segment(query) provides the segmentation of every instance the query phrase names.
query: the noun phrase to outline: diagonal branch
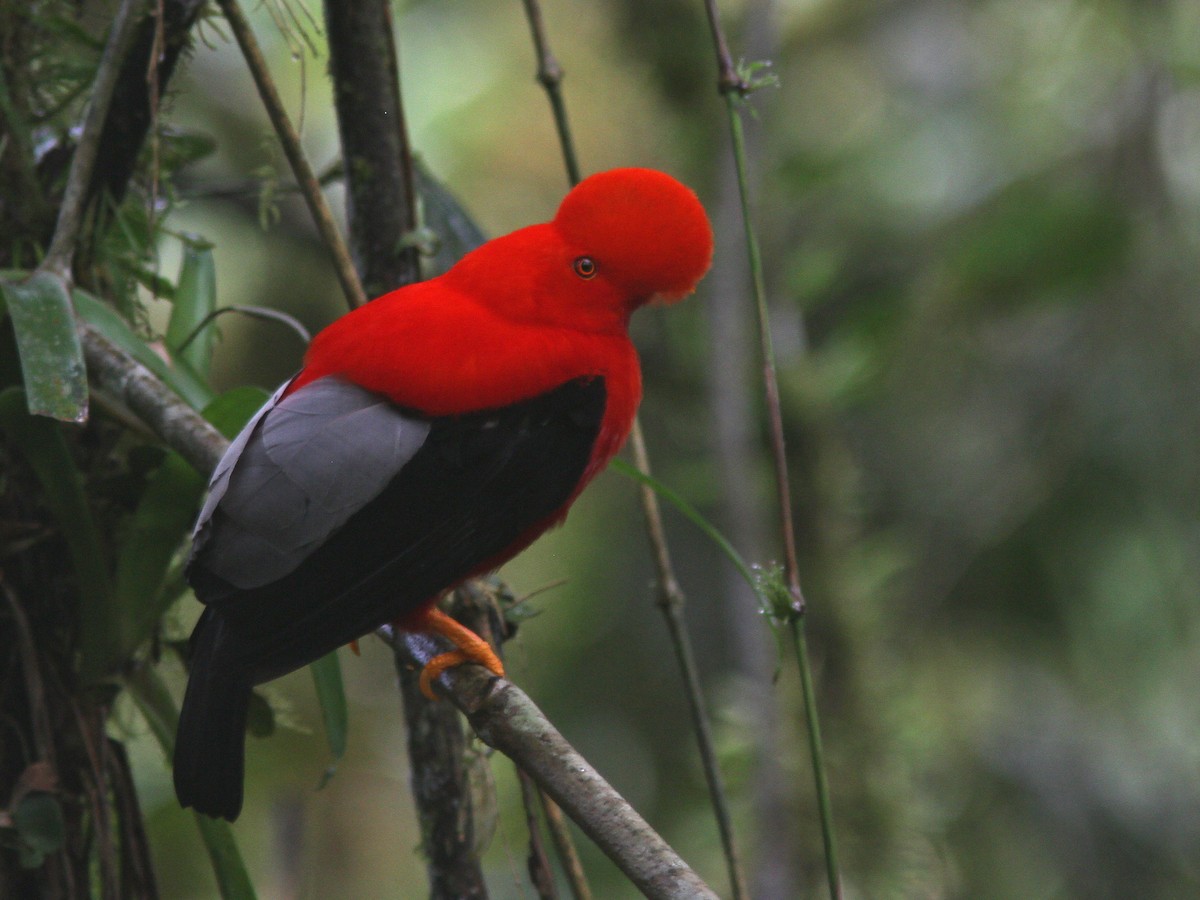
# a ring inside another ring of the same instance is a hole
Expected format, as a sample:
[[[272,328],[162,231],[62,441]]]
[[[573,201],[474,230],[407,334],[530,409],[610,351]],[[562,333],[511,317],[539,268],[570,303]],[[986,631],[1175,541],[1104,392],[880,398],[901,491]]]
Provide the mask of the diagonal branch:
[[[360,306],[368,301],[344,240],[338,231],[315,174],[301,147],[299,137],[287,114],[249,23],[236,0],[217,0],[232,30],[254,79],[261,98],[323,241],[331,253],[336,273],[350,308]]]
[[[207,420],[185,403],[152,373],[88,324],[79,321],[80,337],[93,390],[98,390],[125,407],[143,422],[168,446],[177,451],[199,472],[207,476],[212,472],[227,446],[227,441]]]
[[[512,683],[472,664],[445,671],[438,682],[451,701],[465,714],[481,740],[516,761],[647,897],[664,900],[691,898],[716,898],[715,894],[675,852],[561,735],[529,697]],[[441,648],[427,635],[401,632],[395,648],[407,654],[417,668],[425,665]]]

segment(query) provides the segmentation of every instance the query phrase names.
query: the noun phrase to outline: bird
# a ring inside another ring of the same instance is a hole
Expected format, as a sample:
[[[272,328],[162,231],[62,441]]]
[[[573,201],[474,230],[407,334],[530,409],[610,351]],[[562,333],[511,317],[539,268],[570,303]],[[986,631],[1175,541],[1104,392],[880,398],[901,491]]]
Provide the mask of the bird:
[[[172,762],[179,804],[212,817],[236,820],[243,804],[245,731],[252,690],[392,622],[406,630],[439,633],[457,648],[432,659],[420,676],[425,693],[443,669],[470,660],[501,676],[504,668],[485,641],[437,609],[437,599],[469,578],[494,570],[564,519],[573,502],[627,440],[641,396],[641,365],[627,329],[633,312],[649,303],[670,304],[692,293],[711,265],[714,233],[697,194],[668,174],[645,168],[619,168],[588,176],[566,194],[552,219],[484,242],[440,276],[393,290],[335,320],[311,341],[299,373],[282,385],[236,436],[215,469],[194,532],[185,574],[203,610],[192,634],[189,673]]]

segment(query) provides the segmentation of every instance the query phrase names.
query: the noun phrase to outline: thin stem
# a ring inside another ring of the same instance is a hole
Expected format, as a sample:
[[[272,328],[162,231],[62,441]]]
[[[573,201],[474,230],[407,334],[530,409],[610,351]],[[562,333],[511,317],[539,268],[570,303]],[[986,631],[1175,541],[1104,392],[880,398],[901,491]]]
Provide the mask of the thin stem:
[[[805,617],[796,616],[789,620],[806,709],[808,737],[825,851],[827,877],[832,897],[840,898],[842,894],[836,841],[832,823],[832,809],[816,705],[815,692],[805,636]]]
[[[354,308],[365,303],[367,298],[345,242],[338,230],[315,175],[301,147],[299,138],[287,114],[249,23],[236,0],[217,0],[235,36],[275,131],[309,208],[322,239],[331,255],[335,270],[349,306]]]
[[[772,455],[776,480],[786,579],[792,602],[792,615],[804,615],[805,603],[800,583],[791,504],[790,483],[774,352],[761,255],[751,216],[746,170],[746,157],[744,135],[737,94],[731,90],[725,94],[729,115],[747,250],[749,260],[763,362],[762,373],[770,428]]]
[[[738,76],[721,23],[716,0],[705,0],[705,8],[715,46],[718,66],[718,90],[722,95],[732,92],[745,93],[746,86],[743,80]]]
[[[796,640],[798,661],[806,697],[805,717],[810,744],[816,785],[819,798],[819,810],[830,894],[836,900],[842,896],[837,864],[837,848],[823,757],[820,746],[819,714],[813,696],[811,673],[808,666],[804,630],[799,626],[805,616],[806,606],[800,586],[791,507],[789,478],[781,409],[761,258],[756,235],[751,222],[746,173],[744,138],[737,94],[731,91],[725,94],[729,116],[749,261],[763,357],[763,381],[770,427],[772,454],[776,478],[786,583],[791,602],[787,617]]]
[[[716,752],[710,722],[705,708],[699,674],[684,614],[686,599],[675,575],[662,522],[661,511],[655,491],[646,481],[639,482],[639,496],[657,572],[658,604],[663,613],[683,679],[693,725],[726,861],[734,900],[750,896],[733,830],[732,818]],[[637,472],[651,478],[650,463],[640,422],[636,420],[629,440]]]
[[[772,455],[776,479],[786,584],[791,603],[786,619],[792,629],[806,702],[806,720],[818,797],[830,895],[836,900],[842,897],[832,813],[820,736],[819,722],[803,627],[805,603],[800,583],[782,416],[762,261],[750,208],[745,143],[739,104],[752,87],[735,69],[714,0],[704,0],[717,56],[719,90],[726,100],[741,207],[763,362],[763,382],[770,427]]]
[[[521,767],[516,767],[525,814],[526,824],[529,835],[529,850],[527,860],[527,867],[533,886],[541,900],[557,900],[557,891],[551,866],[543,844],[537,813],[539,790],[530,776]]]
[[[561,864],[568,881],[574,900],[591,900],[592,894],[580,859],[561,808],[546,792],[538,789],[545,818]]]
[[[102,133],[124,57],[138,20],[136,12],[142,5],[140,0],[123,0],[115,16],[92,89],[91,101],[73,157],[53,237],[40,269],[69,281],[84,208]]]
[[[538,0],[523,0],[538,60],[537,79],[545,90],[551,105],[569,182],[573,186],[582,179],[560,84],[565,74],[550,48],[546,35],[543,18]]]

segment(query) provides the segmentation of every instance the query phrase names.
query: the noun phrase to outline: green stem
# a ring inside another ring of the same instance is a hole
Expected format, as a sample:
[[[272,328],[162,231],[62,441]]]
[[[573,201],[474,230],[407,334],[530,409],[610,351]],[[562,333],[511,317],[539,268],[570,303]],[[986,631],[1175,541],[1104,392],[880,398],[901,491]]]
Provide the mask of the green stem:
[[[719,548],[760,600],[760,605],[764,610],[768,608],[766,600],[762,596],[760,586],[750,566],[737,551],[725,536],[693,506],[675,490],[652,475],[619,458],[611,461],[610,468],[621,474],[647,486],[674,506]]]
[[[832,810],[825,764],[811,668],[807,651],[805,632],[805,619],[802,614],[791,617],[790,624],[805,704],[806,722],[823,840],[825,848],[826,868],[831,897],[838,898],[842,897],[836,841],[832,821]]]
[[[744,135],[739,107],[741,92],[728,89],[725,94],[730,124],[746,242],[759,329],[763,367],[763,378],[777,488],[786,580],[791,602],[789,620],[792,627],[806,702],[806,720],[817,792],[830,895],[835,900],[840,900],[842,893],[836,860],[837,850],[819,729],[819,722],[807,657],[805,634],[802,626],[806,608],[799,581],[799,568],[795,548],[794,526],[791,511],[791,496],[775,360],[760,250],[751,218]]]
[[[740,93],[731,89],[725,95],[729,117],[746,245],[758,323],[766,405],[770,426],[772,454],[776,479],[785,571],[794,613],[803,614],[805,603],[800,585],[793,519],[791,511],[791,494],[774,351],[761,255],[750,211],[745,143],[741,117],[738,107]]]
[[[837,862],[836,844],[814,694],[803,626],[805,603],[800,584],[784,433],[775,359],[761,255],[751,216],[744,133],[739,105],[755,85],[736,70],[722,27],[715,0],[704,0],[715,47],[718,67],[718,89],[726,101],[754,299],[758,321],[766,405],[770,426],[772,458],[775,470],[786,582],[790,600],[790,610],[785,619],[791,624],[806,701],[806,716],[816,784],[831,899],[840,900],[842,894]]]

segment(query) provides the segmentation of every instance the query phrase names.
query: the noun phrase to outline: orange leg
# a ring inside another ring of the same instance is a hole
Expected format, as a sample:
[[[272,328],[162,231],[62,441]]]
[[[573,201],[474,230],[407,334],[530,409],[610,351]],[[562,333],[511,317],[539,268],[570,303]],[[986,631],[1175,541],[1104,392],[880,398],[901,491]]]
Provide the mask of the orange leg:
[[[436,607],[431,607],[418,618],[406,621],[403,626],[409,630],[424,630],[443,636],[456,646],[457,650],[437,655],[425,665],[419,677],[419,686],[423,694],[431,700],[437,699],[432,688],[433,681],[447,669],[468,662],[477,663],[499,677],[504,677],[504,667],[488,643],[472,631],[459,623]]]

